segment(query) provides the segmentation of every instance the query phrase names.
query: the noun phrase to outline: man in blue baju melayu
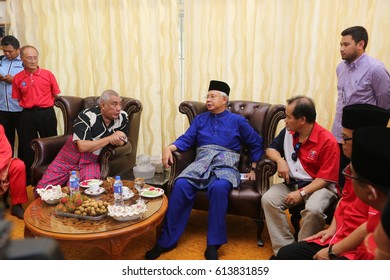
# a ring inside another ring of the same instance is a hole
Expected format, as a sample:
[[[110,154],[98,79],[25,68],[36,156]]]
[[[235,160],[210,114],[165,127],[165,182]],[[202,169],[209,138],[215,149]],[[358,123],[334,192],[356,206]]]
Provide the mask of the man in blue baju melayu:
[[[227,243],[226,223],[225,218],[228,206],[229,194],[232,188],[237,188],[240,182],[240,174],[238,168],[241,144],[249,146],[252,165],[252,170],[246,177],[250,180],[255,180],[255,167],[263,153],[263,140],[244,117],[230,112],[226,109],[230,91],[229,85],[224,82],[212,80],[209,86],[206,104],[208,111],[204,113],[197,115],[186,132],[175,141],[164,149],[162,156],[163,165],[167,167],[169,163],[173,161],[172,152],[177,150],[185,151],[196,146],[196,159],[176,178],[161,233],[155,246],[145,254],[145,259],[156,259],[163,253],[175,248],[179,239],[183,233],[191,212],[195,199],[198,190],[206,190],[209,202],[208,219],[207,246],[204,254],[206,259],[218,259],[217,251],[221,245]]]

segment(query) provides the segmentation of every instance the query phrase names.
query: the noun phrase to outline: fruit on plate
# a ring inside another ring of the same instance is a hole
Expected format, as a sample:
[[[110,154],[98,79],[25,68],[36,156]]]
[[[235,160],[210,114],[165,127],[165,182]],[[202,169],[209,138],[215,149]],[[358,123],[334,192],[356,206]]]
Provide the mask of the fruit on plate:
[[[56,210],[59,212],[74,214],[85,216],[99,216],[107,213],[108,202],[97,201],[79,193],[77,193],[71,198],[68,194],[60,200],[60,204],[56,205]]]

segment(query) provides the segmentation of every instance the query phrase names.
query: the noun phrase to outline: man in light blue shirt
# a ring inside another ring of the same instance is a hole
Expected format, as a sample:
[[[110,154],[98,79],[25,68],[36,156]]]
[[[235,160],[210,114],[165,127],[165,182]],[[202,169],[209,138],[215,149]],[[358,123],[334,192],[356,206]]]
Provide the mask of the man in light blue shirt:
[[[365,51],[368,41],[368,34],[365,28],[361,26],[354,26],[344,30],[341,34],[342,38],[340,44],[340,50],[341,56],[344,61],[340,62],[336,70],[338,81],[337,89],[338,91],[338,98],[336,108],[336,113],[333,125],[332,132],[338,141],[341,150],[340,167],[342,171],[349,162],[349,159],[345,157],[342,151],[342,136],[341,132],[342,128],[341,122],[343,108],[348,105],[355,104],[371,104],[386,109],[390,109],[390,75],[383,63],[378,60],[367,55]],[[343,185],[343,176],[340,171],[339,184]]]
[[[15,130],[18,130],[19,120],[22,109],[19,104],[18,100],[12,98],[12,83],[13,77],[24,69],[22,61],[20,58],[20,42],[13,36],[9,36],[2,37],[1,44],[4,56],[0,56],[0,124],[2,124],[5,130],[6,136],[13,150],[13,156],[15,153],[14,149],[15,135]]]

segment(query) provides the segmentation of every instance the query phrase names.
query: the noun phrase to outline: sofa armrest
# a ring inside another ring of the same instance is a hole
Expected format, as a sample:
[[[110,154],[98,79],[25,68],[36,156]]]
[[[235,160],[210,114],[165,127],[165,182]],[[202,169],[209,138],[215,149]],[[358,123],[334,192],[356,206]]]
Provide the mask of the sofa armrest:
[[[32,140],[30,145],[35,152],[35,158],[31,168],[42,165],[47,165],[51,163],[68,139],[70,135],[62,135],[60,136],[56,136],[41,138],[37,138]]]
[[[171,170],[168,183],[167,186],[167,192],[168,196],[170,195],[172,190],[174,181],[179,174],[190,164],[195,160],[196,155],[196,151],[195,149],[191,149],[183,152],[176,151],[172,153],[173,155],[173,161],[171,164]]]
[[[34,161],[31,166],[31,181],[30,181],[33,186],[36,186],[38,182],[41,178],[43,174],[52,161],[54,160],[56,156],[68,139],[70,135],[60,135],[62,136],[57,136],[42,138],[37,138],[32,140],[30,144],[35,153]]]
[[[258,163],[256,167],[256,188],[258,192],[262,195],[269,189],[270,185],[270,178],[276,173],[277,169],[277,164],[273,161],[271,160],[267,157],[263,157]]]
[[[205,103],[197,101],[183,101],[179,106],[179,112],[186,115],[188,119],[190,124],[191,124],[193,120],[197,115],[207,111],[207,108]]]
[[[101,178],[105,178],[108,176],[109,172],[109,161],[122,157],[126,155],[131,154],[132,150],[132,146],[130,142],[129,142],[122,146],[120,146],[108,145],[103,148],[100,154],[99,159],[100,164],[101,168]]]

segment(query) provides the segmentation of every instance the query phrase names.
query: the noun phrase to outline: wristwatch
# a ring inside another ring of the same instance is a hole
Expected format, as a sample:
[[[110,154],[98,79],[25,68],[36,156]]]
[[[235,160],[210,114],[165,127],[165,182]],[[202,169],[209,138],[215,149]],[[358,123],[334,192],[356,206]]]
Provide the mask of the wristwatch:
[[[299,190],[301,196],[304,197],[307,195],[304,189],[303,188]]]
[[[331,244],[329,247],[328,252],[328,256],[330,260],[338,260],[339,256],[338,258],[338,255],[333,252],[332,248],[334,244]]]

